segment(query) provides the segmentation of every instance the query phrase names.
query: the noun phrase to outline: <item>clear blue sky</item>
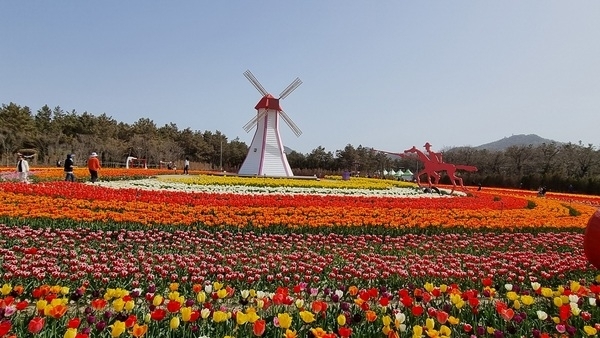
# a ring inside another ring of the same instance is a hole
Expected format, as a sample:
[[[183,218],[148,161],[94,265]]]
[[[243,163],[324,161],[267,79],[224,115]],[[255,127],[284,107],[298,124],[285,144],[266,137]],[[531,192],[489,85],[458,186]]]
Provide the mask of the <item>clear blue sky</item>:
[[[304,154],[321,145],[331,152],[350,144],[397,152],[429,141],[435,149],[467,145],[476,146],[516,134],[534,134],[558,141],[600,145],[600,1],[384,1],[63,1],[15,1],[0,1],[0,103],[28,106],[35,112],[44,105],[99,115],[103,113],[130,124],[141,118],[150,118],[159,127],[172,122],[182,129],[218,131],[250,144],[254,130],[247,134],[241,127],[257,113],[253,108],[261,96],[242,74],[249,68],[267,90],[277,96],[296,76],[305,82],[280,103],[304,133],[298,138],[284,125],[282,129],[283,144]]]

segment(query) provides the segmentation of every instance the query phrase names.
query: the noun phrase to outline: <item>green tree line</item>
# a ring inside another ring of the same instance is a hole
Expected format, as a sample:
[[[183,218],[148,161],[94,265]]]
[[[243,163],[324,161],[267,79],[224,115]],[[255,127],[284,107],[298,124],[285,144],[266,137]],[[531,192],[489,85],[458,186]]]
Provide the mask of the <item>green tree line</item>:
[[[13,166],[16,152],[35,154],[35,164],[50,166],[61,160],[69,153],[75,153],[78,161],[84,161],[91,152],[98,152],[105,167],[124,165],[126,157],[132,156],[146,160],[149,167],[157,167],[162,161],[180,163],[186,157],[204,169],[237,171],[245,158],[249,146],[237,139],[230,140],[219,131],[199,131],[188,128],[182,129],[172,123],[159,127],[149,118],[141,118],[133,124],[119,122],[104,113],[98,116],[85,112],[65,111],[59,107],[51,109],[46,105],[33,113],[29,107],[10,103],[3,104],[0,110],[0,164]],[[444,162],[476,166],[479,170],[473,173],[459,172],[466,184],[499,187],[520,187],[526,189],[536,189],[540,186],[545,186],[551,191],[569,191],[600,195],[600,152],[592,144],[552,143],[537,146],[529,145],[512,146],[500,151],[481,150],[470,147],[451,148],[444,151]],[[347,171],[360,176],[382,177],[386,170],[410,170],[416,174],[422,165],[415,157],[402,157],[382,152],[360,145],[356,147],[349,143],[345,148],[331,152],[320,146],[305,154],[289,150],[287,157],[295,175],[318,176],[341,173]],[[399,153],[413,145],[401,145],[399,149],[389,150]],[[441,183],[449,183],[449,179],[443,175]]]

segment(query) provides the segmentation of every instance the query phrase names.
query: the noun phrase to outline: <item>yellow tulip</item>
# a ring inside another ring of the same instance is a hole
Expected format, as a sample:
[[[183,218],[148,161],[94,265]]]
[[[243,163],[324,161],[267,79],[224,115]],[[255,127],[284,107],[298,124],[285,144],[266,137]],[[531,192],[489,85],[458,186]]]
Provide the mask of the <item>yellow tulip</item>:
[[[36,307],[38,311],[40,310],[44,310],[48,304],[47,300],[41,299],[36,302]]]
[[[130,311],[135,307],[135,302],[132,300],[130,300],[125,303],[125,310]]]
[[[449,287],[445,284],[441,284],[439,287],[441,292],[444,293],[446,293],[448,288]]]
[[[413,337],[416,338],[421,338],[423,334],[423,327],[419,325],[415,325],[414,327],[413,325]]]
[[[177,291],[171,291],[170,293],[169,291],[168,298],[170,300],[177,301],[180,297],[180,293]]]
[[[111,325],[112,329],[111,332],[111,336],[114,338],[119,337],[126,329],[125,323],[118,320],[117,320]]]
[[[115,290],[116,289],[108,288],[105,293],[104,292],[103,298],[108,301],[109,300],[113,298],[114,298]]]
[[[162,304],[164,300],[164,298],[160,295],[155,295],[155,297],[153,299],[153,304],[154,306],[158,306]]]
[[[77,329],[75,328],[68,328],[63,337],[66,338],[75,338],[77,335]]]
[[[382,322],[384,326],[390,326],[392,322],[391,317],[387,315],[382,317]]]
[[[116,312],[120,312],[124,309],[125,303],[122,298],[116,298],[112,303],[113,308]]]
[[[446,325],[442,325],[439,330],[441,335],[448,336],[450,336],[452,332],[450,328],[447,326]]]
[[[339,314],[337,318],[337,322],[339,326],[344,326],[346,323],[346,316],[343,314]]]
[[[521,307],[521,302],[519,300],[515,300],[513,303],[513,308],[517,310],[519,310]]]
[[[236,323],[239,325],[243,325],[247,323],[248,321],[248,315],[240,311],[239,310],[236,314]]]
[[[222,299],[226,297],[228,293],[226,289],[221,289],[217,291],[217,295],[219,299]]]
[[[222,311],[216,311],[214,312],[213,313],[213,321],[217,323],[226,321],[228,318],[228,314]]]
[[[434,284],[429,282],[427,282],[424,284],[424,288],[427,292],[431,292],[434,288]]]
[[[570,290],[575,293],[579,290],[581,286],[579,282],[575,281],[571,281],[570,286]]]
[[[216,280],[213,284],[213,288],[216,292],[217,291],[223,288],[223,283],[221,283],[217,281]]]
[[[284,329],[288,329],[291,325],[292,321],[292,318],[289,313],[285,312],[287,313],[281,313],[277,314],[277,317],[279,322],[279,326]]]
[[[388,334],[391,330],[390,326],[386,325],[384,325],[382,329],[382,332],[386,337]]]
[[[429,330],[433,330],[435,326],[435,322],[433,318],[427,318],[426,321],[426,328]]]
[[[541,291],[542,296],[549,298],[553,296],[553,293],[551,289],[546,287],[543,287]]]
[[[246,309],[246,314],[248,318],[248,322],[253,324],[254,323],[261,318],[257,315],[256,310],[252,307],[250,307]]]
[[[69,294],[70,290],[69,287],[61,287],[60,290],[60,294],[65,295]]]
[[[535,299],[530,295],[524,295],[522,296],[521,297],[521,301],[523,304],[528,306],[533,304],[535,301]]]
[[[512,291],[508,292],[507,292],[506,296],[509,300],[513,301],[519,298],[518,294],[516,292]]]
[[[193,312],[191,307],[182,307],[180,310],[180,311],[182,318],[183,321],[186,322],[190,321],[192,312]]]
[[[584,332],[589,336],[594,336],[599,332],[594,327],[587,325],[585,326],[584,327]]]
[[[9,284],[3,284],[2,289],[1,287],[0,291],[4,297],[12,292],[12,286]]]
[[[306,311],[301,311],[299,314],[302,319],[305,323],[311,323],[315,321],[315,319],[314,314],[310,312],[305,310]]]
[[[457,318],[453,316],[449,316],[448,321],[451,325],[456,325],[460,323],[460,320]]]
[[[178,316],[174,316],[176,317],[171,318],[170,323],[169,325],[172,330],[176,330],[180,325],[180,320]]]
[[[561,297],[554,297],[553,302],[555,306],[560,307],[564,304],[563,303]]]
[[[196,297],[198,302],[201,303],[205,303],[206,301],[206,297],[207,297],[205,292],[204,291],[200,291],[197,295],[197,297]]]

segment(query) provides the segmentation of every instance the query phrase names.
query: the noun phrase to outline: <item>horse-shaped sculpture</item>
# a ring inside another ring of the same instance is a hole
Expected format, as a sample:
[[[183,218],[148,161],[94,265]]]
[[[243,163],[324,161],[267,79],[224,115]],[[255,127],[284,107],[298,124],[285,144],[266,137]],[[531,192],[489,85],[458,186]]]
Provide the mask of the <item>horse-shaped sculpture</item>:
[[[427,175],[428,183],[430,188],[438,183],[440,178],[439,172],[445,171],[450,178],[453,186],[451,193],[456,189],[458,181],[461,188],[465,189],[462,178],[455,175],[457,170],[463,170],[471,172],[477,171],[477,168],[473,166],[463,165],[457,165],[438,161],[437,158],[433,159],[429,158],[426,154],[421,151],[414,146],[411,148],[403,152],[406,153],[413,153],[417,155],[419,159],[423,164],[423,169],[416,174],[416,181],[420,186],[420,177],[425,174]]]

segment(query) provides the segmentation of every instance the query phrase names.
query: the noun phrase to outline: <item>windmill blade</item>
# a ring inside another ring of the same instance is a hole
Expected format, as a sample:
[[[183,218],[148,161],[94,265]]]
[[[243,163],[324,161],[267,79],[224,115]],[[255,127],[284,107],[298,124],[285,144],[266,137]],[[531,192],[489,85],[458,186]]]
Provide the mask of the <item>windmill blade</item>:
[[[299,78],[296,78],[289,86],[282,91],[279,97],[280,100],[285,98],[299,86],[303,83]]]
[[[267,95],[268,93],[265,89],[256,78],[249,70],[246,70],[243,74],[254,86],[263,96]]]
[[[260,118],[264,117],[266,111],[262,111],[262,112],[258,114],[243,126],[243,129],[247,132],[249,132],[257,123]]]
[[[298,127],[284,111],[282,110],[280,113],[283,120],[287,123],[290,128],[295,134],[295,135],[299,137],[302,133],[302,132]]]

